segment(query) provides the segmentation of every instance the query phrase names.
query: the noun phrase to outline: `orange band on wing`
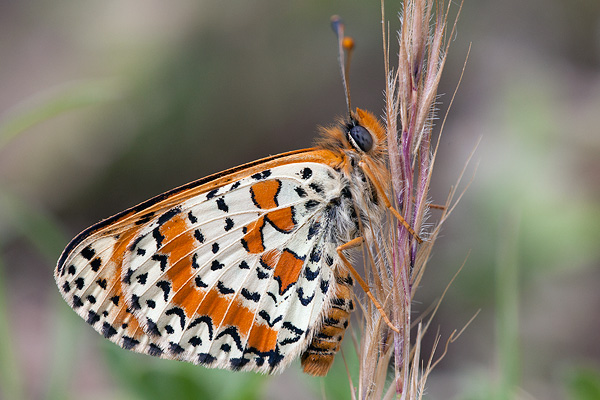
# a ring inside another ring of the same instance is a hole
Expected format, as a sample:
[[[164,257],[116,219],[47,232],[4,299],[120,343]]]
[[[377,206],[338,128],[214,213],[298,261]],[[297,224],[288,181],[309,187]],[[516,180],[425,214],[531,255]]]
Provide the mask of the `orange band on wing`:
[[[203,297],[201,292],[197,288],[194,284],[192,280],[176,291],[171,301],[172,304],[177,306],[184,310],[187,317],[191,319],[198,306]]]
[[[248,252],[253,254],[262,253],[265,249],[263,241],[262,233],[262,229],[265,223],[263,215],[259,219],[253,222],[246,226],[246,233],[242,240],[242,243]]]
[[[293,207],[289,207],[269,212],[266,216],[276,229],[288,233],[294,229],[296,224],[294,220],[294,216]]]
[[[246,334],[250,328],[251,323],[254,318],[253,312],[236,301],[222,295],[217,290],[213,289],[206,293],[196,313],[199,315],[207,315],[211,317],[214,326],[218,327],[222,325],[229,325],[238,327],[240,334]]]
[[[202,303],[197,312],[200,315],[211,315],[214,327],[223,326],[233,326],[237,328],[240,335],[248,338],[248,347],[253,347],[262,352],[273,351],[276,347],[278,332],[266,325],[256,323],[253,327],[254,316],[253,312],[236,301],[221,295],[215,289],[207,293]]]
[[[251,186],[251,193],[252,199],[257,207],[263,209],[272,209],[278,207],[277,196],[281,187],[281,182],[277,180],[260,181]]]
[[[248,338],[247,346],[252,347],[256,349],[261,352],[266,352],[271,351],[276,349],[277,341],[278,331],[271,328],[267,325],[259,324],[255,324],[252,329]]]
[[[164,237],[163,241],[164,245],[157,252],[168,255],[170,267],[167,270],[166,275],[172,283],[172,290],[177,293],[190,279],[194,273],[192,266],[192,258],[195,247],[195,241],[192,234],[189,230],[187,219],[185,215],[179,214],[163,224],[160,228],[160,232]]]
[[[280,285],[280,292],[281,296],[291,285],[293,285],[298,279],[305,261],[301,259],[287,249],[283,251],[277,263],[274,273],[274,278],[277,279]]]

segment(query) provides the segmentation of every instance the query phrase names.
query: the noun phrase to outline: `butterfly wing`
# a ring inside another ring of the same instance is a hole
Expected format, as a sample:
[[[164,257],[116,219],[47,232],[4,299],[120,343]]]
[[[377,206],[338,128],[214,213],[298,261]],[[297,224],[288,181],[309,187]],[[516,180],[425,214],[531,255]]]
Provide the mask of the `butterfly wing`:
[[[263,160],[172,191],[124,212],[83,232],[67,247],[55,271],[55,278],[63,296],[76,312],[104,336],[124,348],[166,358],[183,360],[212,367],[272,372],[284,367],[307,347],[329,306],[335,284],[332,266],[336,254],[325,224],[330,204],[344,194],[343,181],[334,165],[340,161],[326,151],[309,150]]]

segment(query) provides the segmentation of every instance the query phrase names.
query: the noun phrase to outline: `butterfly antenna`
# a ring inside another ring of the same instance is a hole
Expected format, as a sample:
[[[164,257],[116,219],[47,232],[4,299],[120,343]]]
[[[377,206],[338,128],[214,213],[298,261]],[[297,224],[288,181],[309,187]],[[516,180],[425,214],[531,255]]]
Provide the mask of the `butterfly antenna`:
[[[350,37],[344,37],[344,25],[340,17],[336,15],[331,17],[331,24],[338,40],[338,50],[339,52],[338,57],[344,89],[345,91],[346,103],[349,116],[351,117],[351,102],[348,78],[347,74],[349,70],[350,63],[353,47],[354,49],[354,40]],[[347,53],[347,59],[345,56]]]

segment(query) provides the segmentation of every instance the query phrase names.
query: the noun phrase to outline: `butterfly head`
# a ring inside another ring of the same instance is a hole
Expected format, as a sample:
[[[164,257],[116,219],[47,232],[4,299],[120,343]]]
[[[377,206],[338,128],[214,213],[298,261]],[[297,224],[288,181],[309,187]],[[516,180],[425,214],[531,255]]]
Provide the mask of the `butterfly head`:
[[[347,120],[341,121],[339,125],[321,130],[322,135],[315,144],[319,147],[343,153],[345,156],[356,159],[372,159],[379,160],[383,158],[385,154],[386,144],[385,130],[376,117],[370,112],[357,108],[350,116]]]
[[[345,125],[346,135],[346,139],[349,145],[359,153],[370,153],[373,149],[381,146],[385,140],[385,132],[381,125],[374,115],[366,111],[360,109],[356,109],[356,112],[351,114],[350,121]]]

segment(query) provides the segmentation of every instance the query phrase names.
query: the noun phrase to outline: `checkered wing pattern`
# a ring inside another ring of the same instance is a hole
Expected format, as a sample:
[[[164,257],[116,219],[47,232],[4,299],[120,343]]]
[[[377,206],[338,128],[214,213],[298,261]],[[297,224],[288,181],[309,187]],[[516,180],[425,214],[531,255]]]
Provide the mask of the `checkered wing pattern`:
[[[299,162],[278,165],[244,177],[234,179],[189,197],[168,193],[93,226],[76,237],[63,253],[55,272],[55,278],[63,296],[76,312],[104,336],[124,348],[168,359],[176,359],[218,368],[272,372],[282,369],[308,346],[329,308],[336,285],[334,274],[335,247],[327,236],[327,214],[332,203],[345,193],[340,173],[324,163]]]

